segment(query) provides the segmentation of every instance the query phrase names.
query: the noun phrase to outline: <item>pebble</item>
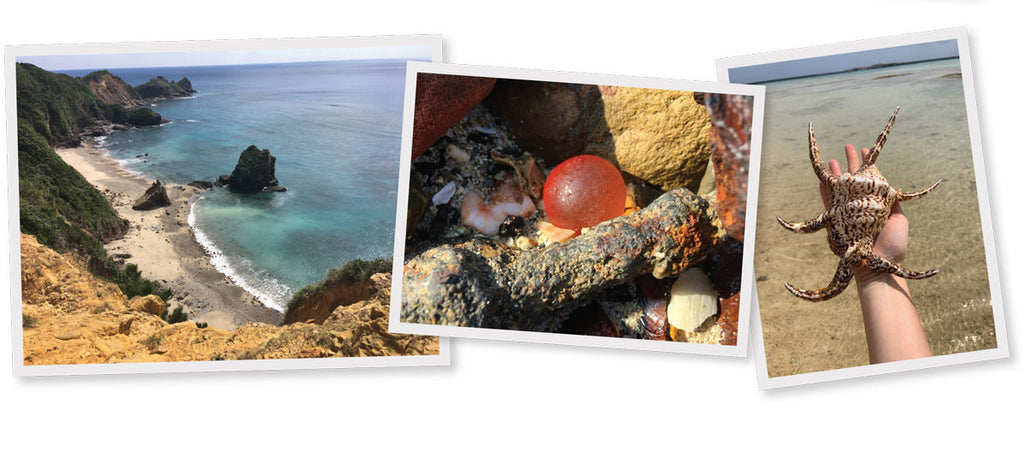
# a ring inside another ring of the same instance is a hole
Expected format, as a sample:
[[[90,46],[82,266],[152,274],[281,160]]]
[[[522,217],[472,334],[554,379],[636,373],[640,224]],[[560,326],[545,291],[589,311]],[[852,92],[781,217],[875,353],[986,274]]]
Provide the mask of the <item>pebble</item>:
[[[448,182],[443,188],[433,195],[432,200],[433,205],[437,206],[448,203],[456,192],[456,186],[454,182]]]

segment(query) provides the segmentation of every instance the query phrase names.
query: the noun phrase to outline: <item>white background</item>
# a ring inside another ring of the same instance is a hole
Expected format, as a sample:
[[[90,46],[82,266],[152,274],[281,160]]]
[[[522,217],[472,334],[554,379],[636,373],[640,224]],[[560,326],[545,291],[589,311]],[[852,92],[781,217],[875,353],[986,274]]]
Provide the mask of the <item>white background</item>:
[[[773,449],[820,453],[905,450],[1013,454],[1020,434],[1024,367],[1018,358],[761,392],[757,391],[752,360],[531,344],[455,340],[451,367],[394,368],[277,372],[122,375],[29,379],[13,379],[9,362],[1,361],[0,444],[12,454],[35,453],[256,451],[281,454],[462,453],[663,453],[746,454]],[[966,25],[969,30],[1011,351],[1014,355],[1022,317],[1013,305],[1020,294],[1024,251],[1016,226],[1024,222],[1016,192],[1024,156],[1021,151],[1020,49],[1024,38],[1015,1],[764,1],[583,3],[570,7],[547,1],[388,4],[384,2],[245,2],[230,6],[211,1],[135,1],[22,1],[3,7],[0,43],[13,44],[444,33],[446,62],[702,80],[715,80],[715,58],[840,41]],[[0,324],[0,354],[11,356],[10,326]],[[0,278],[9,277],[6,261],[0,261]],[[9,255],[8,242],[0,242],[0,255]],[[8,240],[6,222],[0,235]]]

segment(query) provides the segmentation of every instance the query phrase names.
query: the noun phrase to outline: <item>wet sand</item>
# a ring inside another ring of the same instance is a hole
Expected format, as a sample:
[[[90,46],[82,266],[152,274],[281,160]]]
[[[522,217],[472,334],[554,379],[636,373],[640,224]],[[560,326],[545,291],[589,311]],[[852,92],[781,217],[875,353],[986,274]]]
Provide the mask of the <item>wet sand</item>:
[[[125,254],[131,255],[125,262],[137,264],[144,277],[156,281],[172,289],[175,293],[168,303],[168,307],[184,306],[192,320],[223,329],[231,329],[248,322],[256,321],[278,325],[283,316],[279,311],[266,307],[254,296],[236,284],[213,267],[205,250],[196,240],[187,221],[192,205],[202,194],[202,189],[164,183],[172,205],[147,211],[136,211],[131,208],[133,203],[153,183],[123,170],[118,163],[92,144],[86,143],[81,147],[55,150],[58,155],[105,195],[119,215],[130,222],[130,230],[124,238],[105,245],[110,255]]]
[[[808,154],[807,123],[812,120],[824,160],[837,159],[845,166],[844,144],[869,147],[897,104],[903,107],[876,165],[891,184],[908,191],[922,190],[940,177],[945,181],[930,195],[901,205],[910,222],[910,245],[904,265],[913,270],[941,269],[933,278],[909,281],[910,291],[935,356],[994,348],[996,343],[984,245],[961,80],[941,77],[958,70],[959,62],[938,62],[769,84],[765,116],[765,141],[762,154],[754,266],[769,377],[783,376],[869,364],[868,351],[858,295],[853,284],[839,296],[824,302],[808,302],[792,296],[782,285],[786,282],[808,290],[823,287],[831,280],[839,259],[829,250],[824,230],[811,234],[795,234],[779,226],[775,215],[794,222],[811,219],[823,210]],[[877,78],[893,73],[900,77]]]

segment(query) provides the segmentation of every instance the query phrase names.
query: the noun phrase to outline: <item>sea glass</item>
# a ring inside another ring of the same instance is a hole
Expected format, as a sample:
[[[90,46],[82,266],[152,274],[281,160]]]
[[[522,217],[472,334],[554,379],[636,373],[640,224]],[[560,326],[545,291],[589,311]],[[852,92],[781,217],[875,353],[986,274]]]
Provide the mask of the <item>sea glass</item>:
[[[553,225],[578,232],[583,228],[592,226],[623,214],[626,200],[626,188],[622,175],[616,167],[602,158],[591,155],[579,155],[562,162],[549,175],[545,183],[543,193],[544,206],[549,220]]]

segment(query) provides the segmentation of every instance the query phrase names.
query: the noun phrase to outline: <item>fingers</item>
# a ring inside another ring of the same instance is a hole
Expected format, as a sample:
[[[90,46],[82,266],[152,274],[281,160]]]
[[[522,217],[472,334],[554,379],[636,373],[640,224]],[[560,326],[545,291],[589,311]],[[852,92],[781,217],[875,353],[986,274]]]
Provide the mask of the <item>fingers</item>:
[[[828,164],[830,169],[830,170],[834,175],[838,176],[842,174],[842,170],[841,169],[838,161],[834,159],[831,159]]]
[[[857,152],[856,148],[850,144],[845,145],[845,151],[848,165],[848,169],[850,173],[855,173],[860,167],[860,162],[861,156]]]
[[[899,202],[897,202],[891,207],[890,217],[896,215],[904,215],[901,206]]]

